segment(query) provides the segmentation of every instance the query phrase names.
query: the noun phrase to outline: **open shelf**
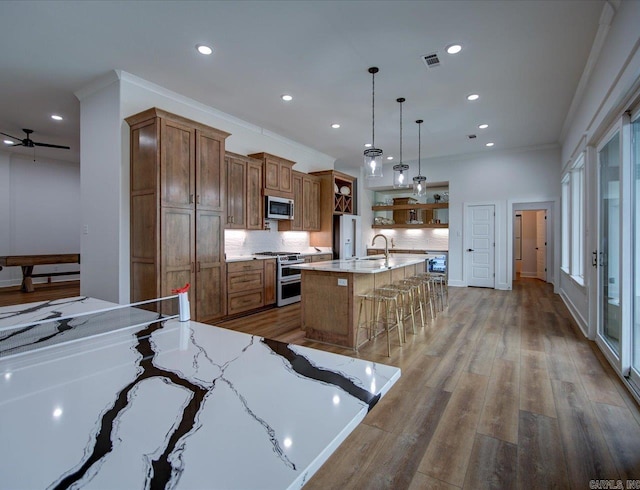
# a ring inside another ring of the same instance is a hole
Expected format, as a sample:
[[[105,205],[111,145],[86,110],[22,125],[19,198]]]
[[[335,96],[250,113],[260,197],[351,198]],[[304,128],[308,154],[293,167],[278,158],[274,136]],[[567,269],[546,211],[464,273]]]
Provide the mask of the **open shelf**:
[[[402,224],[380,225],[375,224],[371,226],[374,229],[392,229],[396,228],[409,229],[439,228],[448,228],[448,223],[424,223],[420,224]]]

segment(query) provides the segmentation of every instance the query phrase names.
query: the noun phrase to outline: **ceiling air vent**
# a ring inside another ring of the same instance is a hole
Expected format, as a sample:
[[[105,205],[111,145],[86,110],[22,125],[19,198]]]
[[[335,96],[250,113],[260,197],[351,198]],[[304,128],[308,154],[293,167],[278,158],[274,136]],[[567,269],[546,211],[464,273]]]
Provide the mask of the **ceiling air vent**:
[[[440,65],[440,61],[438,57],[437,53],[433,53],[425,55],[422,58],[428,68],[430,68],[435,67]]]
[[[470,134],[466,137],[468,137],[468,139],[475,139],[477,136],[474,134]]]

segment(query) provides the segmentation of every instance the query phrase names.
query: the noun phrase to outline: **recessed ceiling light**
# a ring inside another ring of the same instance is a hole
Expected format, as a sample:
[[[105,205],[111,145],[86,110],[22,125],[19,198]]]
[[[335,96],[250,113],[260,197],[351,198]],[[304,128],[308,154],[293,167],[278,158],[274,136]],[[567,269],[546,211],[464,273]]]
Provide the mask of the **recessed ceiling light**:
[[[392,160],[395,158],[392,156],[387,156],[387,160]]]
[[[196,48],[199,53],[203,55],[211,55],[213,51],[214,50],[210,47],[206,45],[205,45],[200,44],[196,45]]]
[[[488,128],[488,124],[484,123],[478,126],[479,129],[484,129]]]
[[[471,101],[475,101],[475,100],[479,99],[479,95],[477,94],[471,94],[467,96],[467,100]]]
[[[446,47],[446,52],[449,54],[457,54],[462,51],[462,46],[459,44],[451,44]]]
[[[63,119],[63,117],[59,115],[55,114],[54,114],[50,116],[52,117],[51,118],[57,121],[62,121]]]
[[[489,142],[485,144],[486,147],[490,147],[494,146],[494,143],[493,142]]]
[[[293,97],[291,95],[287,94],[283,94],[281,97],[282,100],[287,102],[292,101]]]
[[[337,129],[341,127],[340,124],[336,123],[334,123],[330,126],[334,129]]]
[[[364,146],[367,148],[373,147],[372,146],[372,144],[368,143],[367,142]]]
[[[14,141],[13,141],[6,139],[2,141],[4,142],[3,143],[8,145],[13,144],[14,144]]]

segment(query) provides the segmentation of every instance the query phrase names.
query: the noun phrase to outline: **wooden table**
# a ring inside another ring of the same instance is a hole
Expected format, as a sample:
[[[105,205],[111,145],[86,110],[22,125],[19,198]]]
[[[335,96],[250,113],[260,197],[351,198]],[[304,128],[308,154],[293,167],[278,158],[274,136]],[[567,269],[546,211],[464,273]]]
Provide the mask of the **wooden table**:
[[[11,256],[0,256],[0,271],[3,267],[16,266],[21,267],[23,276],[22,285],[22,290],[26,292],[34,292],[32,278],[37,277],[44,277],[79,274],[79,271],[59,272],[55,272],[39,274],[33,274],[33,268],[37,265],[66,264],[64,263],[80,263],[80,254],[51,254],[47,255],[33,255]]]

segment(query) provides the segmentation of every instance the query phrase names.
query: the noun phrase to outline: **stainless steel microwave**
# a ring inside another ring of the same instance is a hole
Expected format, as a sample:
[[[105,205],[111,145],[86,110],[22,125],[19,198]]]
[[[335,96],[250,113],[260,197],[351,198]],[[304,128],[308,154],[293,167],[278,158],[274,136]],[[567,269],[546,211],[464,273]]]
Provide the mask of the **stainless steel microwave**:
[[[294,200],[272,196],[265,196],[265,218],[269,219],[294,220]]]

